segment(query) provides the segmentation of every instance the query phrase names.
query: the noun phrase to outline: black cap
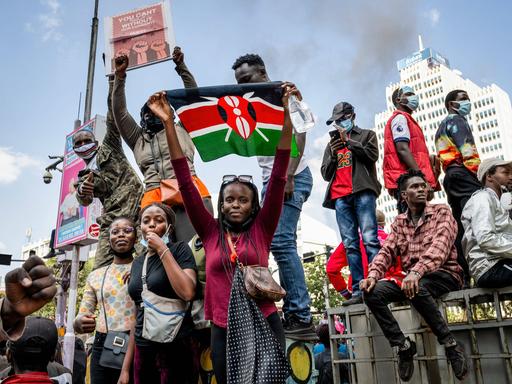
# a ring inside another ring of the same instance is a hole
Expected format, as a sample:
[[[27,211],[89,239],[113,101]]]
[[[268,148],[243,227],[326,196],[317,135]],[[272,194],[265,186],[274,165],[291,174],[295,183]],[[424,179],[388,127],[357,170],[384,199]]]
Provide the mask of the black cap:
[[[350,103],[346,102],[341,102],[337,104],[336,104],[333,109],[332,116],[327,120],[326,124],[329,125],[334,121],[338,120],[340,117],[348,113],[354,113],[354,108]]]
[[[54,356],[58,340],[57,328],[54,322],[50,319],[39,317],[27,317],[26,319],[25,328],[21,337],[15,341],[9,341],[9,347],[15,354],[32,355],[40,356],[42,354],[45,356],[52,357]]]

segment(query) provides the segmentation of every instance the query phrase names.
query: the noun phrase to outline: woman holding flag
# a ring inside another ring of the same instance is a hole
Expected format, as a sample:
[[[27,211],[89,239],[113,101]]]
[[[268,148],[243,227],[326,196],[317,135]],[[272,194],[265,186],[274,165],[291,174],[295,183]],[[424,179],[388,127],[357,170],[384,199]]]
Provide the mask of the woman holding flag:
[[[283,203],[287,167],[290,156],[292,136],[292,126],[288,109],[288,97],[299,92],[292,83],[284,83],[282,101],[284,112],[284,122],[272,172],[263,206],[260,208],[257,186],[252,183],[252,177],[245,175],[230,175],[224,176],[219,195],[217,220],[205,207],[200,195],[193,182],[187,162],[178,139],[174,123],[174,113],[166,98],[165,92],[156,93],[149,98],[147,104],[152,111],[164,124],[173,167],[178,181],[186,210],[195,229],[203,242],[206,253],[206,271],[207,277],[205,293],[205,318],[213,322],[211,339],[212,357],[217,383],[227,383],[227,356],[226,345],[238,336],[233,331],[228,338],[228,310],[232,285],[237,261],[245,265],[257,265],[268,267],[269,248],[279,219]],[[283,327],[274,302],[270,300],[257,300],[257,306],[266,319],[275,339],[281,346],[280,351],[284,357],[285,340]],[[253,372],[236,373],[250,376]],[[254,335],[257,342],[261,335]]]

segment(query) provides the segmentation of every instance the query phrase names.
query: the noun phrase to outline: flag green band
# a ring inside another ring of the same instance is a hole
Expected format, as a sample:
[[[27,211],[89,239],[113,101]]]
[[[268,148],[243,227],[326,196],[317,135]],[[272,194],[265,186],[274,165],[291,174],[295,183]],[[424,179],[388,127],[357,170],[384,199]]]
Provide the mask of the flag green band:
[[[199,136],[194,137],[192,140],[197,149],[202,160],[205,162],[211,161],[227,155],[234,154],[247,157],[256,156],[274,156],[276,152],[276,147],[272,143],[278,143],[281,135],[281,130],[265,129],[260,128],[261,133],[268,139],[268,143],[258,132],[254,132],[246,141],[235,132],[232,131],[227,142],[225,140],[228,129],[224,129],[212,132]],[[293,136],[291,155],[293,157],[297,157],[299,153],[297,147],[294,136]]]

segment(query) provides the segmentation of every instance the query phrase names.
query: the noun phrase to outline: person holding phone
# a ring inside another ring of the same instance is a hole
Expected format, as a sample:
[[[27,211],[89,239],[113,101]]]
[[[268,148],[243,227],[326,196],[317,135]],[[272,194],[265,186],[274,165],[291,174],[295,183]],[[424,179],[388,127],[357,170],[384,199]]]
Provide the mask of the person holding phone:
[[[345,246],[349,267],[351,273],[353,290],[351,299],[345,301],[342,305],[348,305],[362,303],[362,294],[359,288],[359,281],[365,277],[362,262],[361,250],[359,244],[359,231],[368,259],[369,264],[380,250],[376,213],[376,200],[380,193],[381,187],[376,175],[376,162],[378,158],[378,149],[377,136],[373,130],[359,128],[354,122],[356,114],[352,105],[347,102],[341,102],[335,105],[331,118],[326,122],[327,126],[332,124],[333,129],[329,133],[331,138],[325,150],[321,169],[322,177],[329,182],[323,203],[324,207],[336,210],[336,217],[342,241]]]

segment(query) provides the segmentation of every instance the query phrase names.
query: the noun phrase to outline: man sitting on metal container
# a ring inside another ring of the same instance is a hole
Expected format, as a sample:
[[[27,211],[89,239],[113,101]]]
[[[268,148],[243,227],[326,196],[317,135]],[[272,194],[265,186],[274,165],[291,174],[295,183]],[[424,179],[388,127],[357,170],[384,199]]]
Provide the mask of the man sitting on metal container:
[[[443,204],[427,204],[427,198],[429,187],[422,171],[411,170],[400,176],[397,183],[401,197],[407,204],[407,211],[397,216],[391,227],[391,231],[381,249],[368,268],[368,278],[360,281],[360,288],[364,293],[364,300],[376,319],[391,346],[397,348],[399,374],[402,381],[410,381],[414,371],[413,357],[416,353],[416,344],[402,332],[388,305],[392,302],[409,300],[411,304],[424,319],[436,336],[440,344],[445,346],[446,355],[458,380],[464,378],[468,369],[462,346],[458,344],[449,329],[447,323],[438,309],[435,299],[448,292],[458,290],[462,285],[462,270],[457,261],[457,254],[454,242],[457,232],[457,224],[448,206]],[[407,273],[400,286],[395,282],[384,279],[386,273],[394,264],[399,257],[403,271]]]
[[[471,274],[477,286],[487,288],[499,288],[512,285],[512,222],[508,213],[511,208],[511,195],[508,191],[512,189],[512,162],[494,158],[484,160],[478,170],[477,177],[483,186],[481,190],[474,193],[468,201],[462,213],[461,220],[465,231],[462,242],[469,265]]]

